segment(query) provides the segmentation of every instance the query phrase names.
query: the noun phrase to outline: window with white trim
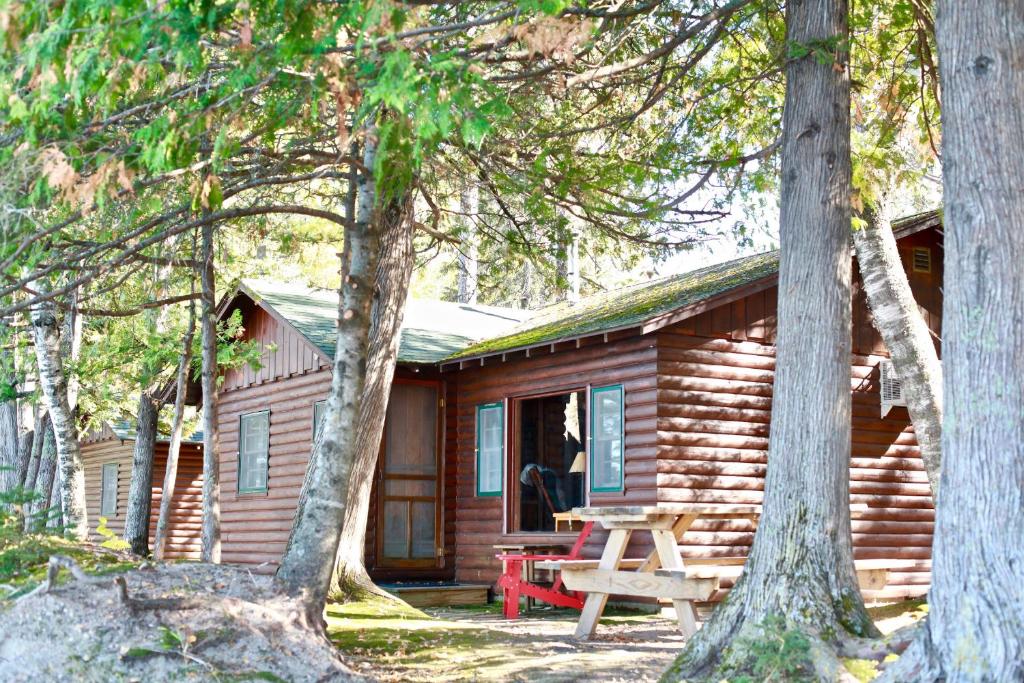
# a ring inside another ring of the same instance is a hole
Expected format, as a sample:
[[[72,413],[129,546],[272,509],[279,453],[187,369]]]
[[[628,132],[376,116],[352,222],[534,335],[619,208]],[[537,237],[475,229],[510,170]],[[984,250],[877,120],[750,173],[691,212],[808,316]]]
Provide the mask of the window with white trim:
[[[268,485],[269,421],[269,410],[240,416],[238,480],[238,493],[266,492]]]

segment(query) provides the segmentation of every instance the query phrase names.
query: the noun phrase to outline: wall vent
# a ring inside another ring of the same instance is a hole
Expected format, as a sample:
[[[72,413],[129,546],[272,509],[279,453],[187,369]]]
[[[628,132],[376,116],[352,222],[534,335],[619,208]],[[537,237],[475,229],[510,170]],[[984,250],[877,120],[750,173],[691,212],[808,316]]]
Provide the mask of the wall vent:
[[[914,247],[912,251],[912,268],[914,273],[932,273],[931,249],[927,247]]]
[[[881,404],[881,417],[885,418],[889,411],[896,406],[906,406],[906,402],[902,394],[902,389],[901,382],[896,372],[892,361],[888,359],[884,359],[879,364],[881,380],[880,392]]]

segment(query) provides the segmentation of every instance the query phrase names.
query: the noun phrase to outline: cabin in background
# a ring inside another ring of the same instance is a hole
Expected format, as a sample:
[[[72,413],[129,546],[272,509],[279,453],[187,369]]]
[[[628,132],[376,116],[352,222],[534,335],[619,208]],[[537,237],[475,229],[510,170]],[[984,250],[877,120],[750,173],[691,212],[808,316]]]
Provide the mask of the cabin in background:
[[[365,553],[371,574],[377,581],[452,580],[493,584],[501,570],[494,544],[571,545],[576,533],[556,528],[553,514],[578,506],[686,502],[761,503],[766,463],[774,365],[778,255],[771,252],[551,306],[536,312],[411,300],[375,480]],[[223,316],[240,309],[246,337],[264,343],[264,367],[227,372],[220,401],[223,560],[272,570],[285,547],[322,403],[329,388],[337,311],[336,295],[265,283],[247,283],[221,307]],[[909,417],[902,406],[882,414],[879,365],[888,359],[857,281],[853,303],[851,502],[868,506],[853,521],[855,557],[913,561],[891,573],[888,584],[867,597],[891,599],[923,595],[928,589],[934,511]],[[915,296],[937,341],[941,332],[942,233],[938,215],[930,212],[896,224],[899,247]],[[753,526],[744,520],[698,522],[680,542],[687,557],[744,558],[753,539]],[[596,555],[604,537],[597,533],[584,554]],[[650,549],[638,545],[627,552],[636,557]]]
[[[105,540],[96,531],[102,517],[107,519],[107,527],[120,538],[123,534],[132,467],[135,431],[126,421],[107,424],[82,438],[81,447],[86,486],[86,507],[91,541]],[[168,533],[166,559],[199,559],[201,548],[202,486],[202,434],[193,434],[182,441]],[[150,539],[154,539],[161,501],[169,443],[168,437],[159,434],[155,445],[150,522]]]

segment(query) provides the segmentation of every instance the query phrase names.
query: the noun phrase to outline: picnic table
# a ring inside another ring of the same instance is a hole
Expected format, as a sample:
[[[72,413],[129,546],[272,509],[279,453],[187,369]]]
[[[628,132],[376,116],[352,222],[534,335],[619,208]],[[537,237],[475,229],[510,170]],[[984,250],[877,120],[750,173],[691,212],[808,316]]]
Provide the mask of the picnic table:
[[[714,568],[703,565],[699,575],[688,575],[677,541],[700,518],[723,519],[748,519],[756,522],[760,512],[760,505],[687,503],[651,506],[627,506],[580,508],[573,510],[574,515],[583,521],[598,523],[609,532],[600,560],[557,560],[537,563],[538,568],[558,569],[566,589],[588,593],[574,635],[581,640],[592,636],[610,595],[672,599],[682,634],[689,636],[696,632],[697,625],[694,601],[706,601],[719,586]],[[651,533],[656,548],[645,559],[625,560],[623,556],[634,531]]]

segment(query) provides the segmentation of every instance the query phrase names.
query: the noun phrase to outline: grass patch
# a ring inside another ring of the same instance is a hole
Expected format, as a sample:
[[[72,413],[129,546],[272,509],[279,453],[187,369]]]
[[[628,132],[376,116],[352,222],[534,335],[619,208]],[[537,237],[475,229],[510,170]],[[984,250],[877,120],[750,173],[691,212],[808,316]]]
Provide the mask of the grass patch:
[[[876,678],[879,674],[878,663],[872,660],[862,659],[843,659],[843,664],[849,673],[862,683],[868,683]]]
[[[386,599],[379,596],[368,595],[362,599],[343,603],[329,603],[326,608],[327,616],[355,620],[428,620],[432,617],[420,610],[409,605],[403,601]]]
[[[49,558],[53,555],[64,555],[70,557],[87,573],[100,575],[123,572],[139,564],[115,553],[97,551],[57,536],[43,535],[26,535],[15,537],[0,538],[0,599],[11,599],[27,593],[45,580]],[[66,574],[62,573],[59,581],[67,580]]]
[[[917,618],[925,617],[928,612],[928,607],[927,602],[923,599],[916,599],[869,607],[867,610],[874,621],[877,621],[894,618],[909,614]]]

